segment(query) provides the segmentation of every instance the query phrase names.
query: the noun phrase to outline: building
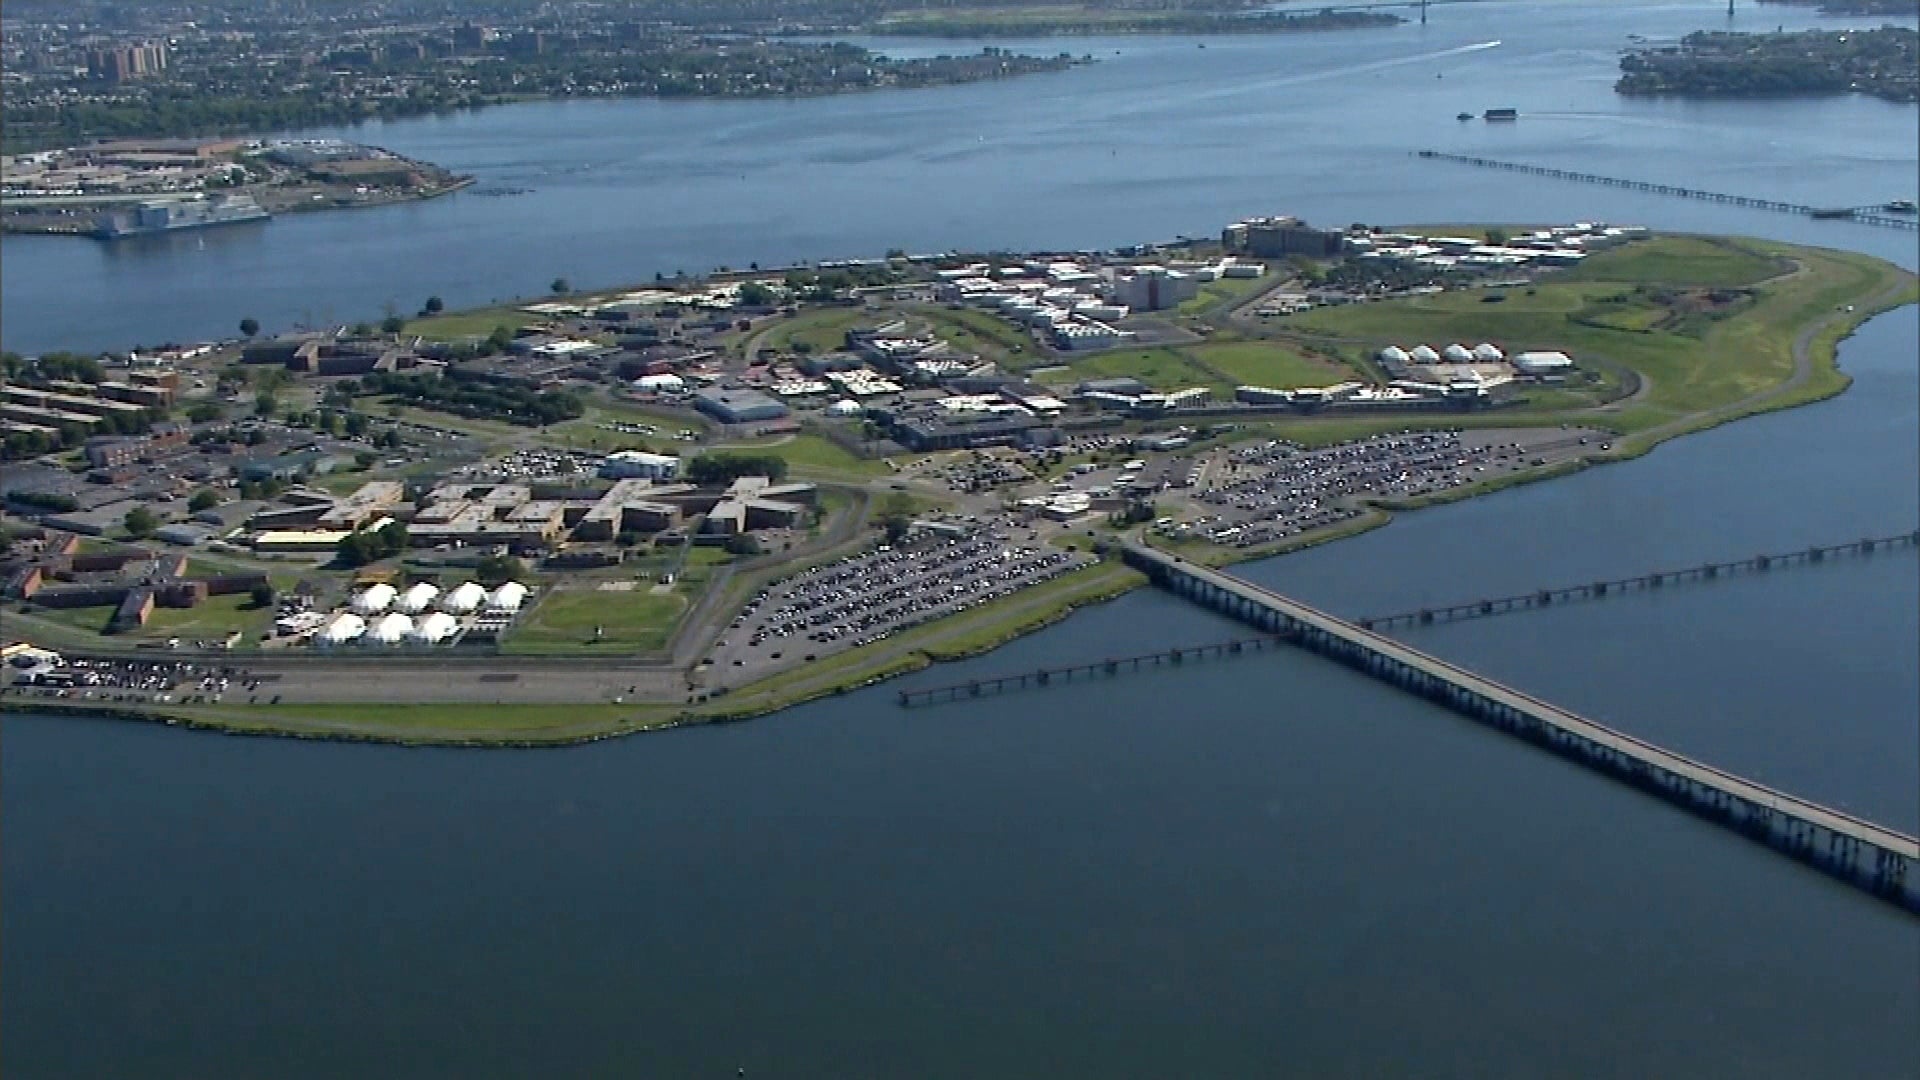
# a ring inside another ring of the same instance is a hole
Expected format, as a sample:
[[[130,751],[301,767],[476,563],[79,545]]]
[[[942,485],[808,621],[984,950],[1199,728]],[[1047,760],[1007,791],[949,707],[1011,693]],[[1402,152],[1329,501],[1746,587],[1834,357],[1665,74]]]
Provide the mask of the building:
[[[770,396],[749,388],[704,389],[694,395],[694,407],[724,423],[736,424],[778,419],[788,415],[788,408]]]
[[[165,44],[144,43],[134,45],[112,46],[90,49],[87,55],[89,73],[91,77],[117,83],[157,75],[165,71],[167,64],[167,48]]]
[[[1170,309],[1198,296],[1200,284],[1198,277],[1161,266],[1143,265],[1121,271],[1114,276],[1109,289],[1111,301],[1135,311],[1154,311]]]
[[[1525,375],[1535,376],[1558,375],[1564,374],[1574,368],[1574,362],[1566,353],[1559,351],[1528,351],[1519,353],[1512,357],[1511,362],[1515,370]]]
[[[703,532],[731,535],[763,528],[792,528],[804,522],[808,508],[818,497],[814,485],[802,483],[774,484],[768,477],[742,477],[735,480],[709,511],[701,527]]]
[[[327,530],[358,530],[385,516],[405,498],[405,486],[397,481],[371,481],[337,502],[318,516],[315,522]]]
[[[639,451],[619,451],[607,455],[599,467],[598,474],[601,478],[616,479],[645,478],[651,480],[668,480],[677,475],[681,460],[676,456],[656,454]]]
[[[1245,253],[1261,258],[1282,258],[1293,254],[1316,258],[1329,258],[1341,255],[1345,247],[1345,235],[1340,231],[1315,229],[1291,215],[1250,219],[1229,226],[1222,232],[1222,245],[1227,251]]]

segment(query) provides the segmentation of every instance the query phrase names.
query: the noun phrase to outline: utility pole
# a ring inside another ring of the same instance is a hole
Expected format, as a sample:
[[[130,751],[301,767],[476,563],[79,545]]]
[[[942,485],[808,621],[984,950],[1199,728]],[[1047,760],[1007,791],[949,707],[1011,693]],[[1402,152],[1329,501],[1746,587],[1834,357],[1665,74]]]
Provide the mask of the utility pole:
[[[1728,18],[1733,19],[1735,12],[1735,0],[1728,0],[1727,13]]]
[[[1421,0],[1420,7],[1420,21],[1423,26],[1428,22],[1428,0]],[[1731,10],[1732,0],[1729,0],[1729,5]]]

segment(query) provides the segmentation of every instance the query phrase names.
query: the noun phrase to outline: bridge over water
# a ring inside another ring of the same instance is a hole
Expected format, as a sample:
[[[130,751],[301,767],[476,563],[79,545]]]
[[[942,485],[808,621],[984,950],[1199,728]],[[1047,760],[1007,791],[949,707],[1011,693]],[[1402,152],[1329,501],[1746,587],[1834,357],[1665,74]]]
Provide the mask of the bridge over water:
[[[1130,542],[1123,547],[1125,560],[1160,586],[1310,650],[1566,757],[1728,828],[1906,910],[1920,915],[1920,839],[1732,774],[1616,730],[1221,571]]]

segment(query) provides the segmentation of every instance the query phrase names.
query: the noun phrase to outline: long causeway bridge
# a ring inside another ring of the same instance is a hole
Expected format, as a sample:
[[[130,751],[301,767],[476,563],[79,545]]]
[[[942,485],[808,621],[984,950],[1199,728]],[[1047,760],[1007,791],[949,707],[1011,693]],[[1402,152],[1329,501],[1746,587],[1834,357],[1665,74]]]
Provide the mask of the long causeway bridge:
[[[1811,217],[1844,220],[1871,226],[1912,230],[1920,229],[1920,218],[1879,212],[1879,207],[1822,208],[1810,205],[1724,193],[1499,160],[1432,150],[1421,150],[1416,153],[1421,158],[1526,174],[1548,178],[1608,186],[1661,195],[1713,202],[1747,208]]]
[[[1728,828],[1913,913],[1920,914],[1920,840],[1848,814],[1745,779],[1616,730],[1268,590],[1199,564],[1131,542],[1124,545],[1124,559],[1160,586],[1310,650],[1566,757]]]
[[[1388,615],[1362,617],[1356,621],[1363,630],[1378,630],[1479,618],[1584,600],[1591,600],[1637,590],[1657,590],[1669,585],[1707,581],[1743,573],[1763,573],[1782,567],[1820,564],[1834,558],[1863,555],[1901,547],[1920,548],[1920,529],[1908,533],[1808,548],[1784,553],[1755,555],[1744,559],[1705,563],[1692,567],[1652,572],[1644,575],[1538,590],[1534,592],[1431,607]]]

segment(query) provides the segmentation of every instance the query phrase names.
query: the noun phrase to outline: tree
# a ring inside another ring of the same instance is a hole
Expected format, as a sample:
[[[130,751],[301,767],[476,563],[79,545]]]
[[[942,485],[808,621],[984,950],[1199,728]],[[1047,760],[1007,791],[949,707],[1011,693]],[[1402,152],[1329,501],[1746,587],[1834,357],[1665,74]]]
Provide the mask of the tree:
[[[264,608],[272,605],[275,599],[275,591],[271,584],[264,582],[253,585],[249,592],[249,598],[255,608]]]
[[[511,328],[503,324],[497,326],[492,330],[487,339],[488,344],[494,347],[495,351],[505,350],[513,340],[513,332]]]
[[[186,413],[188,420],[194,423],[208,423],[217,421],[223,418],[225,414],[225,407],[216,401],[202,401],[195,403],[187,408]]]
[[[361,338],[367,337],[372,335],[374,331],[372,324],[362,321],[352,325],[349,332],[352,337]]]
[[[878,520],[889,542],[896,542],[904,537],[911,528],[914,506],[913,500],[903,493],[896,492],[887,496],[882,503]]]
[[[218,492],[210,488],[202,488],[193,495],[188,504],[189,510],[195,514],[212,508],[220,504],[222,497]]]
[[[422,310],[426,315],[436,315],[444,311],[444,302],[440,296],[434,295],[428,297],[423,305]]]
[[[738,556],[749,556],[759,554],[762,550],[759,541],[751,533],[741,532],[731,536],[725,541],[724,548],[728,553]]]
[[[739,292],[739,301],[742,306],[751,307],[769,307],[775,303],[776,297],[772,289],[759,282],[750,281],[741,286]]]
[[[143,539],[152,535],[158,527],[159,521],[156,515],[145,506],[137,506],[126,514],[123,523],[128,535],[135,539]]]
[[[388,334],[399,334],[405,329],[406,321],[398,315],[389,315],[381,323],[381,331]]]
[[[1487,243],[1492,246],[1505,246],[1508,241],[1509,236],[1506,230],[1498,228],[1489,228],[1484,231]]]
[[[276,414],[278,407],[276,395],[272,390],[262,390],[256,395],[255,404],[255,414],[261,418],[272,419]]]
[[[525,565],[516,556],[485,556],[476,563],[475,576],[478,582],[489,587],[494,587],[525,577],[527,573]]]
[[[248,338],[252,338],[258,334],[260,330],[260,325],[258,321],[250,316],[242,319],[239,325],[239,329],[243,335]]]
[[[566,278],[562,277],[557,277],[550,285],[550,291],[556,296],[565,294],[571,291],[570,284]]]

